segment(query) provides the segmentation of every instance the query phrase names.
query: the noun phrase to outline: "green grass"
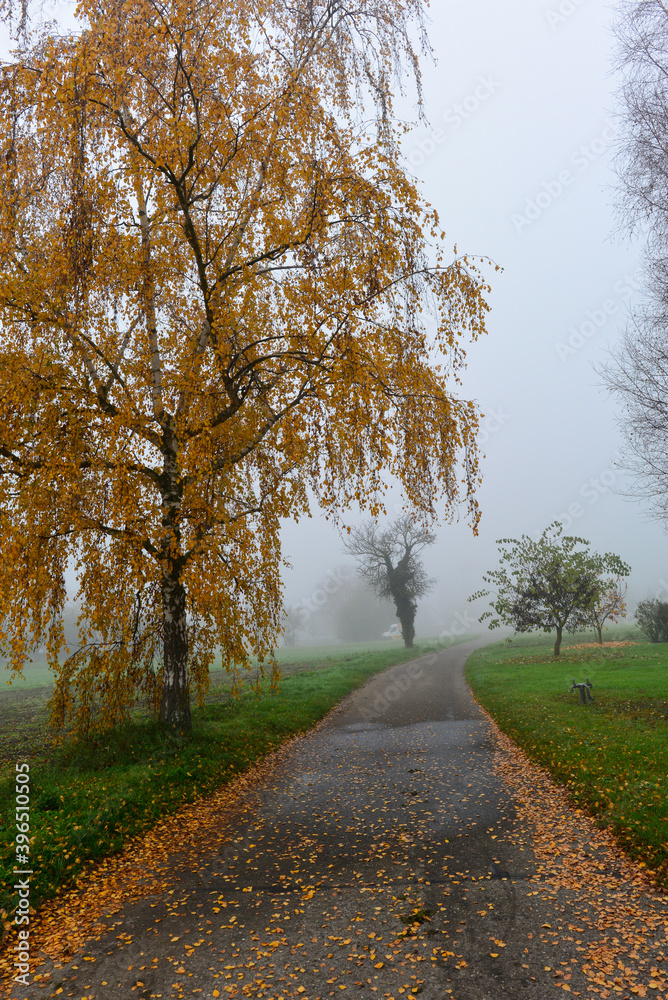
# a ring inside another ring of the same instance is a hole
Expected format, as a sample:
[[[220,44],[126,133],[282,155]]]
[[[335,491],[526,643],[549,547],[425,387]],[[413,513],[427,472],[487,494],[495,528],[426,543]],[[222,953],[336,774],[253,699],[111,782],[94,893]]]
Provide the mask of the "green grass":
[[[414,658],[449,643],[428,640],[409,652],[402,645],[386,643],[371,652],[364,643],[347,652],[338,647],[286,651],[283,667],[285,676],[278,694],[258,696],[250,691],[250,678],[239,699],[233,702],[221,673],[207,705],[193,710],[193,733],[188,739],[175,739],[162,732],[153,721],[139,717],[125,727],[79,742],[68,742],[45,757],[35,751],[33,732],[28,755],[31,760],[31,905],[35,905],[72,883],[87,863],[120,850],[127,840],[144,832],[181,805],[220,787],[293,735],[308,730],[342,698],[373,675],[394,664]],[[4,767],[0,787],[0,885],[11,888],[15,863],[13,814],[14,806],[14,763]],[[9,888],[0,888],[0,907],[9,912],[15,904]],[[26,756],[16,747],[15,761]]]
[[[23,676],[12,679],[11,674],[4,661],[0,661],[0,676],[4,682],[0,686],[0,691],[5,691],[53,685],[53,673],[47,665],[46,660],[39,657],[33,657],[33,662],[25,666]]]
[[[370,652],[384,652],[396,645],[402,645],[396,640],[373,640],[364,642],[312,646],[280,647],[276,652],[276,659],[282,669],[286,666],[293,667],[316,662],[325,665],[329,665],[347,655]],[[3,683],[0,684],[0,692],[19,690],[48,686],[52,688],[54,678],[42,651],[38,650],[33,656],[31,663],[26,664],[23,677],[11,680],[11,674],[4,660],[0,657],[0,677]],[[221,673],[220,655],[212,663],[212,673]]]
[[[477,699],[529,758],[548,769],[556,780],[567,787],[574,803],[590,812],[600,826],[610,828],[629,855],[647,863],[664,887],[668,886],[668,644],[649,644],[633,631],[630,635],[639,645],[614,648],[572,650],[573,643],[592,641],[586,636],[570,637],[559,658],[553,658],[550,638],[533,636],[495,644],[475,652],[466,663],[466,675]],[[568,692],[573,679],[583,682],[589,676],[595,703],[582,706],[577,692]],[[609,638],[620,642],[621,634],[617,629]]]

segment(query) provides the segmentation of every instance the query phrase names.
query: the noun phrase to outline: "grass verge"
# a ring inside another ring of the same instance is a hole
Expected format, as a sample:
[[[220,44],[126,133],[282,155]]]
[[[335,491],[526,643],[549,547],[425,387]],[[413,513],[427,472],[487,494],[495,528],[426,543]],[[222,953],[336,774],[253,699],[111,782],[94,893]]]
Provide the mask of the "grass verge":
[[[71,741],[56,750],[48,761],[36,753],[30,767],[30,829],[31,905],[37,905],[72,883],[87,863],[121,850],[126,841],[148,830],[160,817],[175,811],[180,805],[219,788],[289,738],[310,728],[348,693],[385,668],[449,645],[446,641],[425,641],[411,651],[395,645],[370,651],[357,649],[345,655],[329,646],[327,658],[320,650],[310,663],[304,650],[282,667],[285,676],[278,694],[257,696],[248,685],[238,700],[232,701],[221,675],[209,704],[193,710],[193,734],[185,740],[168,736],[151,720],[141,717],[124,727],[85,741]],[[12,871],[16,865],[14,842],[14,766],[4,767],[0,787],[0,907],[7,915],[14,907]],[[30,733],[30,748],[34,751],[35,735]],[[17,747],[17,761],[26,758]]]
[[[652,869],[662,887],[668,887],[668,645],[637,641],[637,645],[579,649],[567,644],[558,659],[551,655],[551,639],[531,636],[500,643],[476,651],[466,663],[466,676],[478,701],[531,760],[548,769],[556,780],[567,787],[574,803],[590,812],[600,826],[610,828],[629,855]],[[588,677],[593,683],[594,703],[582,706],[577,693],[568,692],[573,679],[582,683]]]

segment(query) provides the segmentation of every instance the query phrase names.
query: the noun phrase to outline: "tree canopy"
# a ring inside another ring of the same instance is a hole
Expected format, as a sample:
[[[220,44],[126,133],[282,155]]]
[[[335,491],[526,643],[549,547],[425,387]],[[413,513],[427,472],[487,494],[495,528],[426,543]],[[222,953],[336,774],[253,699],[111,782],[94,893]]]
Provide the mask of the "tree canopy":
[[[609,580],[603,579],[601,574],[628,575],[631,568],[616,555],[609,552],[603,555],[589,551],[589,541],[575,536],[564,536],[561,522],[553,522],[536,541],[525,534],[519,539],[500,539],[497,543],[501,549],[499,567],[483,576],[483,580],[494,587],[495,591],[483,590],[471,596],[469,602],[493,594],[489,610],[480,615],[479,622],[488,620],[489,628],[493,629],[503,624],[512,626],[518,633],[540,630],[556,632],[554,655],[559,656],[563,632],[571,633],[581,630],[589,624],[603,594],[609,586]]]
[[[454,393],[465,358],[461,339],[484,333],[487,284],[467,256],[446,259],[441,226],[402,166],[391,96],[406,64],[420,81],[414,38],[423,39],[421,0],[362,0],[352,8],[338,0],[238,0],[81,0],[75,35],[46,27],[0,69],[0,651],[18,672],[34,645],[44,642],[57,678],[52,717],[55,724],[108,725],[122,720],[139,692],[171,727],[190,728],[190,686],[202,695],[216,648],[228,670],[271,659],[281,624],[280,519],[307,515],[312,498],[332,517],[353,500],[380,514],[387,476],[398,478],[410,505],[425,520],[465,503],[474,531],[478,520],[477,410]],[[61,624],[67,565],[76,569],[82,618],[78,647],[65,651]]]

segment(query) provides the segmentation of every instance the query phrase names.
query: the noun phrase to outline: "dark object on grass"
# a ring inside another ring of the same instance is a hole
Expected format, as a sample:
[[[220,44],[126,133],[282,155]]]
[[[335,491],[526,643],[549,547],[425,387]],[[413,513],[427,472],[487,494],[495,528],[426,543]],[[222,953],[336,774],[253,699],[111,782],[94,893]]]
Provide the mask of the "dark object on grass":
[[[585,683],[577,683],[573,678],[572,686],[570,690],[572,693],[576,688],[579,689],[581,703],[585,704],[594,700],[591,692],[592,684],[588,677]]]

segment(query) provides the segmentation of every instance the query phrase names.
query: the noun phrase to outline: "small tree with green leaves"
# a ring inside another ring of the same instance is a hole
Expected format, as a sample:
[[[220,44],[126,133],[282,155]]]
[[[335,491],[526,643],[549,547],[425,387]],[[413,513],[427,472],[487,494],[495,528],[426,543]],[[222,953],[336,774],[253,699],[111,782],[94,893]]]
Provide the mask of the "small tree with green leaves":
[[[601,575],[623,576],[630,574],[630,568],[618,555],[591,553],[588,540],[572,536],[562,536],[563,526],[560,522],[552,522],[536,542],[525,534],[519,539],[500,539],[497,543],[500,547],[500,566],[483,576],[484,582],[495,587],[495,591],[483,590],[471,596],[469,602],[494,593],[490,609],[480,616],[479,621],[487,621],[491,629],[509,624],[519,633],[535,631],[556,632],[554,655],[558,657],[564,632],[573,633],[587,627],[602,593],[609,583]]]

